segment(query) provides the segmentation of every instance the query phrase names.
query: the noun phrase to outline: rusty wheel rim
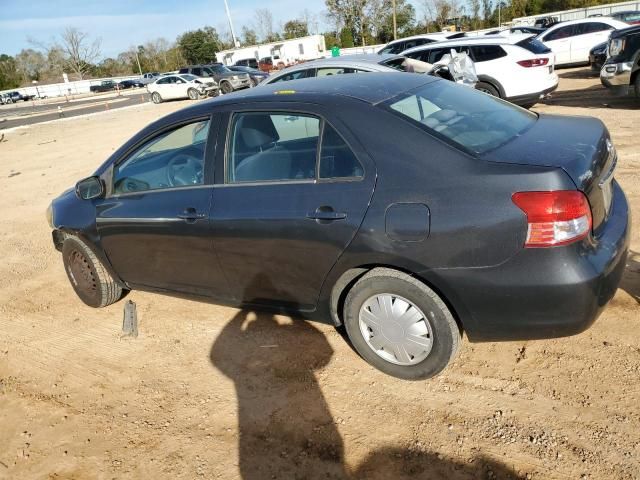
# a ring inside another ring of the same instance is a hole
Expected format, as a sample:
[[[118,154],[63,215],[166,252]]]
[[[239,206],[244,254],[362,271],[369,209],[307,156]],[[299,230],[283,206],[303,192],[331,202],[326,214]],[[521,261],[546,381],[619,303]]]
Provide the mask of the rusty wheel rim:
[[[97,281],[90,263],[84,255],[77,250],[73,250],[69,255],[69,271],[73,281],[78,289],[84,293],[91,296],[94,295],[97,290]]]

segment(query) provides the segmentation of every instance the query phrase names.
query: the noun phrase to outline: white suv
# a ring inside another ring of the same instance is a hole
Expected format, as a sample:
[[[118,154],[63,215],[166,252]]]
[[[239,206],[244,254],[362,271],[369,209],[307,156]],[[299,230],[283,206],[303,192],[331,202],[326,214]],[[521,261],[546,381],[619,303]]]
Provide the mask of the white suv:
[[[556,66],[588,64],[590,50],[597,45],[608,41],[611,31],[629,27],[627,23],[607,17],[596,17],[579,20],[563,22],[555,25],[536,37],[552,50],[555,55]]]
[[[519,105],[529,108],[557,88],[558,78],[554,71],[554,55],[550,50],[531,36],[517,35],[513,36],[489,36],[462,38],[435,43],[403,51],[402,55],[433,64],[451,50],[467,52],[474,62],[478,81],[476,89]]]

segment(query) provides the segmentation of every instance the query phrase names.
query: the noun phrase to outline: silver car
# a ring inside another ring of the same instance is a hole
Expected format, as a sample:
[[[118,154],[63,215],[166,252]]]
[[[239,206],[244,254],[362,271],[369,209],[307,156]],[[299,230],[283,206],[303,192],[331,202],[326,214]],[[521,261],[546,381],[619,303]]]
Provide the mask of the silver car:
[[[384,54],[359,54],[315,60],[289,67],[271,76],[259,84],[259,86],[270,84],[277,82],[286,81],[297,79],[354,73],[406,71],[406,58],[398,55]]]

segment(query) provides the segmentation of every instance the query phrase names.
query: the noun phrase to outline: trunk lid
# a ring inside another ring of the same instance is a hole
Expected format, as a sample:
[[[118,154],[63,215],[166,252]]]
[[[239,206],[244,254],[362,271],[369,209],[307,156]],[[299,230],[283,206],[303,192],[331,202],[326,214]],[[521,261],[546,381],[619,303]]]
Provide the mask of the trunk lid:
[[[495,150],[482,156],[487,161],[561,168],[570,176],[577,188],[587,196],[591,207],[594,232],[597,236],[598,228],[607,219],[612,199],[612,182],[617,156],[606,127],[600,120],[588,117],[573,117],[549,115],[540,115],[535,124],[520,136]]]

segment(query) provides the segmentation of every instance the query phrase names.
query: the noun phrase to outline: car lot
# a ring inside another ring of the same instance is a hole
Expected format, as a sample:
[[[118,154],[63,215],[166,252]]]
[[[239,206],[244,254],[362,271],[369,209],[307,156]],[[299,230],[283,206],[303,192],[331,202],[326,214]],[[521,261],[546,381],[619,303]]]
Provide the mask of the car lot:
[[[636,478],[640,467],[640,337],[640,221],[635,214],[630,258],[620,291],[597,323],[580,336],[557,340],[466,345],[459,360],[434,381],[410,383],[388,377],[363,363],[330,326],[135,292],[128,297],[139,305],[140,335],[136,340],[119,338],[123,302],[103,310],[91,310],[75,298],[51,242],[43,211],[54,196],[94,170],[109,153],[147,123],[189,102],[169,103],[9,132],[1,144],[0,197],[7,207],[2,210],[4,261],[0,267],[0,446],[0,478],[274,478],[482,478]],[[587,69],[561,70],[559,91],[533,111],[574,115],[593,115],[603,120],[610,130],[620,157],[616,177],[626,191],[633,213],[640,207],[640,138],[636,135],[640,102],[634,98],[613,99]],[[300,419],[302,408],[313,413]]]

